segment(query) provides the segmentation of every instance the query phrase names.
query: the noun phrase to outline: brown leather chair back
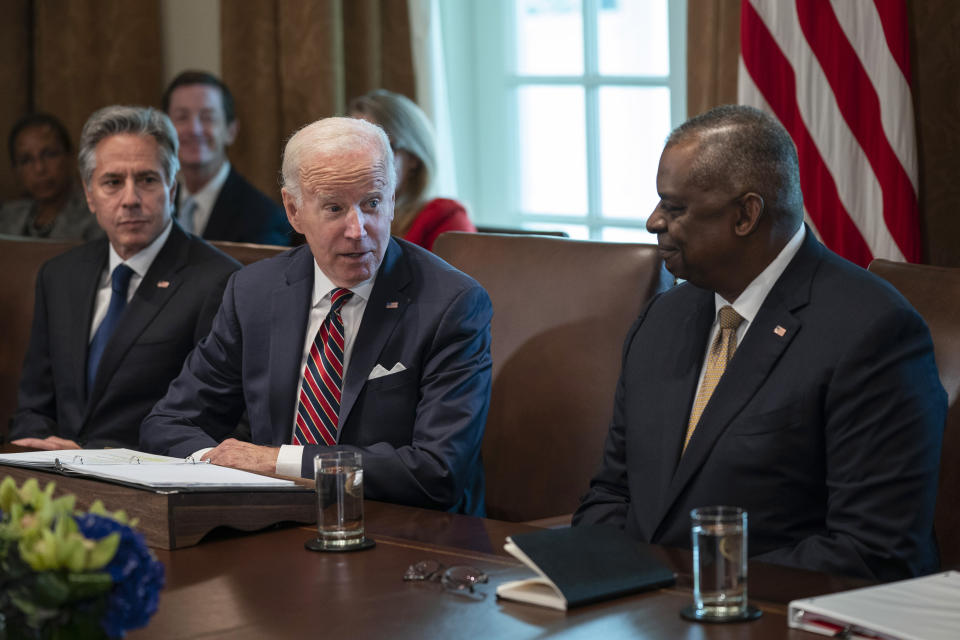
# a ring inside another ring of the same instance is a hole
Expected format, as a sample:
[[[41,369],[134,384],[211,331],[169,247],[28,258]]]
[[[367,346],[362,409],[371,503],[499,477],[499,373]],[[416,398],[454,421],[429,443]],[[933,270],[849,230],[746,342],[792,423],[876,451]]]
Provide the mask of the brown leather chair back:
[[[244,265],[247,265],[262,259],[271,257],[290,248],[288,247],[226,241],[212,241],[211,244],[232,257]]]
[[[528,520],[570,513],[576,508],[600,462],[602,448],[612,414],[613,396],[621,364],[622,345],[627,331],[648,299],[673,281],[664,270],[655,246],[581,241],[539,236],[450,233],[439,236],[434,252],[481,283],[493,302],[492,341],[493,377],[492,395],[483,446],[488,517],[509,520]]]
[[[30,335],[33,315],[36,277],[41,265],[49,259],[80,243],[75,241],[57,241],[41,240],[0,235],[0,310],[0,436],[7,436],[9,422],[16,409],[20,374]]]
[[[869,264],[869,270],[893,284],[925,319],[931,332],[940,379],[948,395],[948,412],[941,457],[940,476],[935,521],[935,529],[941,553],[941,562],[944,567],[960,568],[960,403],[958,399],[960,395],[960,269],[908,264],[878,259]]]

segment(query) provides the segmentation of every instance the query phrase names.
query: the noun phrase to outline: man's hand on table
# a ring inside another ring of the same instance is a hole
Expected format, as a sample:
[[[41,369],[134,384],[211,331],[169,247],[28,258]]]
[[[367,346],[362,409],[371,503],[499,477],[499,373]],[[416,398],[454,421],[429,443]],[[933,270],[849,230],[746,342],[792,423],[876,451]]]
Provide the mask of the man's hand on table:
[[[276,472],[277,458],[279,454],[279,447],[272,447],[256,445],[231,438],[224,441],[216,447],[206,452],[201,459],[222,466],[226,466],[259,473],[267,473],[272,474]]]
[[[11,441],[10,444],[22,447],[44,450],[82,449],[75,441],[54,436],[50,436],[45,438],[23,438]]]

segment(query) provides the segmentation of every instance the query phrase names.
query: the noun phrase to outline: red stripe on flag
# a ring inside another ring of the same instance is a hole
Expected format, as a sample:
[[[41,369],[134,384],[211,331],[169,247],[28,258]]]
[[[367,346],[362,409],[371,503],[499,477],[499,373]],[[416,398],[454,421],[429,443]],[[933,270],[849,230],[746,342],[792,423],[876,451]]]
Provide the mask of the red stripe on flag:
[[[912,87],[912,77],[909,53],[909,39],[907,30],[908,20],[906,4],[903,0],[873,0],[875,4],[885,36],[887,46],[905,78],[908,85]]]
[[[798,150],[801,183],[806,209],[825,243],[835,251],[850,260],[864,267],[872,260],[871,251],[840,200],[834,178],[825,164],[801,117],[796,97],[796,80],[794,70],[749,0],[743,0],[741,15],[741,45],[744,64],[756,85],[777,117],[790,134]]]
[[[888,140],[883,129],[880,101],[873,85],[831,8],[815,0],[797,0],[797,9],[801,28],[833,91],[845,120],[864,152],[878,180],[883,196],[883,217],[887,227],[907,261],[916,262],[920,261],[919,210],[911,182]]]

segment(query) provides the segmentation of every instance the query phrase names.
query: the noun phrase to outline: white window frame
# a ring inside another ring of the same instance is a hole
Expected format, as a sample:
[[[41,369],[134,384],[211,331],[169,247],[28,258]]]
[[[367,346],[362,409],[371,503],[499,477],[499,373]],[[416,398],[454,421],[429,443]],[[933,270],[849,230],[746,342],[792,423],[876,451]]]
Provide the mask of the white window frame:
[[[584,74],[575,76],[513,74],[514,0],[440,0],[450,108],[460,197],[466,201],[476,223],[483,226],[512,227],[586,225],[591,239],[600,239],[604,227],[644,229],[648,211],[631,218],[601,216],[601,190],[599,92],[602,87],[667,87],[670,92],[671,128],[686,119],[686,0],[668,0],[668,33],[670,72],[667,76],[641,76],[603,75],[598,72],[597,19],[602,0],[582,0],[583,24]],[[585,216],[520,212],[519,155],[517,140],[516,89],[523,86],[575,86],[585,88],[586,152],[588,208]]]

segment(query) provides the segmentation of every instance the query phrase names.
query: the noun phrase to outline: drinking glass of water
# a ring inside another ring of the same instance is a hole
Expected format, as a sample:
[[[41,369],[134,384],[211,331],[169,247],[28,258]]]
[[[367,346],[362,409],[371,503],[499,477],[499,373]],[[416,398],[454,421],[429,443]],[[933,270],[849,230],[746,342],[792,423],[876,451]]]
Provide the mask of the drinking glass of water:
[[[710,506],[691,510],[691,531],[693,555],[693,605],[681,612],[685,617],[700,621],[712,621],[719,622],[751,619],[760,615],[759,610],[749,607],[747,601],[747,541],[748,521],[747,512],[738,507],[720,506]]]
[[[314,459],[318,512],[317,524],[318,538],[307,545],[312,550],[335,551],[355,550],[373,545],[364,535],[363,500],[363,474],[361,453],[349,451],[330,451],[318,454]]]

